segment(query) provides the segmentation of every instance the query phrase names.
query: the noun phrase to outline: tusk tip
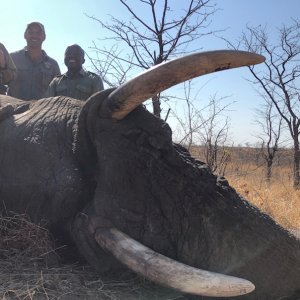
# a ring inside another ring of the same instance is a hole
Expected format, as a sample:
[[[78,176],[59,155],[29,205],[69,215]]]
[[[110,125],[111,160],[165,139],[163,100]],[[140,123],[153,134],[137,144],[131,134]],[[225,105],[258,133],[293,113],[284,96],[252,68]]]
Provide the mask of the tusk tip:
[[[247,280],[243,279],[242,279],[243,281],[240,288],[239,294],[236,295],[242,295],[250,293],[254,291],[255,289],[255,285],[251,282]]]

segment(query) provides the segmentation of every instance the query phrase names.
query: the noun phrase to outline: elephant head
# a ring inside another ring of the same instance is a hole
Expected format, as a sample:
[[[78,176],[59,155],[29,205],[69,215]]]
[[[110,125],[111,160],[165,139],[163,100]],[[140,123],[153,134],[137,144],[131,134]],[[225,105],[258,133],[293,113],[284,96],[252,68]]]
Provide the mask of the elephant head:
[[[104,267],[103,260],[99,260],[101,249],[105,249],[133,270],[154,281],[189,293],[213,297],[230,297],[250,292],[255,287],[249,282],[187,267],[187,265],[244,278],[253,281],[257,290],[244,298],[253,299],[273,299],[295,292],[299,286],[299,243],[269,217],[261,212],[236,193],[228,184],[226,180],[218,178],[212,174],[205,165],[192,158],[186,150],[173,143],[169,126],[163,121],[155,117],[140,106],[143,101],[171,86],[191,78],[216,71],[262,62],[264,58],[252,53],[232,51],[217,51],[213,52],[195,54],[157,66],[140,75],[117,89],[106,91],[92,96],[82,113],[81,122],[86,124],[84,132],[79,131],[77,152],[80,158],[92,157],[92,153],[81,152],[81,147],[92,141],[97,169],[96,187],[93,201],[84,212],[77,217],[74,233],[79,246],[94,266]],[[298,264],[294,269],[292,279],[283,279],[291,270],[291,256],[285,257],[285,246],[279,247],[278,244],[295,246],[291,254]],[[83,167],[86,168],[86,159],[83,159]],[[178,260],[186,265],[179,264],[173,260]],[[276,280],[284,283],[275,285]]]
[[[117,88],[96,93],[83,105],[73,99],[58,97],[40,100],[32,104],[28,110],[1,122],[3,132],[0,138],[7,143],[5,147],[12,150],[17,140],[22,140],[22,152],[15,151],[22,159],[14,158],[14,162],[27,162],[31,153],[40,158],[33,159],[23,168],[9,176],[2,171],[1,175],[0,196],[11,201],[12,206],[30,212],[32,216],[48,217],[55,226],[57,234],[65,226],[80,251],[90,264],[103,271],[120,268],[119,261],[134,271],[156,282],[191,294],[212,297],[236,297],[243,299],[290,299],[299,295],[300,249],[299,241],[278,225],[274,221],[236,193],[224,178],[218,178],[212,174],[206,165],[196,160],[182,147],[173,143],[170,128],[165,122],[149,113],[141,104],[150,97],[178,83],[208,73],[262,62],[264,58],[256,54],[239,51],[215,51],[191,55],[156,66]],[[1,162],[2,170],[9,170],[9,154]],[[30,168],[43,179],[30,180]],[[16,182],[23,186],[16,195]],[[0,158],[5,153],[0,148]],[[16,132],[12,139],[12,131]]]

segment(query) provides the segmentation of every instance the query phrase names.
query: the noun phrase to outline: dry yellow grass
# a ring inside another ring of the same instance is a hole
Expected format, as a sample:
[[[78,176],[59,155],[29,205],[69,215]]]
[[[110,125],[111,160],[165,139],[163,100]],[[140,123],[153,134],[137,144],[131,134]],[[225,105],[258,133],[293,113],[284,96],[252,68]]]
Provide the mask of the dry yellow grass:
[[[300,230],[300,190],[293,189],[292,166],[292,151],[285,149],[280,151],[274,163],[273,173],[270,184],[266,181],[265,170],[265,165],[263,160],[259,155],[258,149],[250,148],[241,148],[238,147],[225,149],[230,153],[230,158],[226,166],[225,177],[236,190],[248,200],[265,212],[270,215],[280,224],[284,227],[290,229]],[[202,160],[205,161],[202,147],[197,147],[192,150],[193,155],[198,157]]]
[[[75,263],[73,264],[64,264],[57,255],[48,230],[31,222],[27,215],[16,215],[7,216],[0,216],[0,299],[5,300],[47,300],[51,299],[70,300],[92,300],[96,299],[101,300],[120,300],[125,299],[129,300],[144,299],[158,300],[169,299],[183,299],[178,292],[164,288],[147,281],[128,271],[124,271],[117,274],[112,274],[108,273],[99,275],[94,269],[87,265]]]
[[[242,195],[262,210],[270,215],[279,223],[283,226],[289,229],[300,229],[300,191],[293,189],[291,181],[288,177],[275,178],[268,183],[258,174],[259,170],[245,176],[231,175],[227,177],[231,185]]]

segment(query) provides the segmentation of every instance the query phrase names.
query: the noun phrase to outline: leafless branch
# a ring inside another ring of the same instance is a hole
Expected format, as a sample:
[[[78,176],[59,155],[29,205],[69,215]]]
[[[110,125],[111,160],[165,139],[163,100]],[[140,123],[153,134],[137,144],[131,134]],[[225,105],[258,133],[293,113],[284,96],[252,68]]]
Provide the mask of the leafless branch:
[[[124,51],[109,51],[102,47],[94,46],[94,49],[98,55],[94,60],[94,65],[96,65],[100,73],[108,76],[122,76],[120,82],[125,78],[124,71],[127,76],[132,68],[147,69],[154,65],[159,64],[176,56],[187,53],[187,47],[204,36],[210,35],[215,32],[208,29],[211,24],[210,19],[217,10],[215,5],[211,4],[211,0],[190,0],[182,2],[180,10],[174,11],[168,0],[138,0],[133,1],[125,0],[119,0],[119,3],[125,7],[129,17],[128,21],[121,20],[111,16],[110,22],[105,22],[94,17],[89,17],[101,25],[110,35],[109,40],[114,39]],[[153,110],[155,115],[160,116],[161,108],[157,95],[153,100]],[[115,82],[116,80],[106,79],[106,82]],[[124,67],[127,63],[131,67]],[[97,58],[101,63],[96,63]],[[107,58],[108,62],[104,62]]]
[[[300,146],[299,142],[300,126],[300,89],[299,85],[300,75],[300,22],[294,19],[290,25],[284,25],[278,29],[278,38],[276,42],[271,42],[270,35],[267,31],[267,27],[247,27],[240,40],[238,46],[250,51],[258,52],[266,57],[263,69],[261,66],[251,66],[249,69],[254,78],[253,83],[259,87],[264,98],[271,102],[276,109],[280,120],[284,121],[288,129],[294,145],[294,184],[295,188],[300,188]],[[230,44],[231,47],[235,45]]]

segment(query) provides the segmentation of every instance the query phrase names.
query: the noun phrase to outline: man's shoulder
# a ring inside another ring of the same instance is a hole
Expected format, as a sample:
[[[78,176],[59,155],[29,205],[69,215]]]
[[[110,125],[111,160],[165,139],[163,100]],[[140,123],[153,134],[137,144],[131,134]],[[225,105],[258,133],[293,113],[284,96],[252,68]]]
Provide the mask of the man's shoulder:
[[[47,62],[51,64],[52,65],[58,65],[57,61],[51,57],[47,55],[46,58],[47,58]]]
[[[57,61],[48,55],[45,50],[42,49],[43,60],[47,62],[47,63],[51,65],[55,65],[59,66],[58,65]]]
[[[24,48],[19,50],[18,50],[10,53],[11,57],[22,56],[25,54],[25,49]]]
[[[85,75],[86,80],[94,86],[94,88],[101,90],[104,88],[102,78],[98,75],[97,74],[90,71],[85,71],[86,73],[86,77]]]
[[[84,73],[85,71],[86,76],[93,79],[96,78],[97,79],[101,77],[95,73],[94,73],[90,71],[85,70]]]
[[[27,66],[29,62],[27,56],[26,58],[25,52],[26,52],[24,48],[23,49],[15,51],[10,53],[10,56],[12,59],[17,68],[19,68],[24,65]]]

